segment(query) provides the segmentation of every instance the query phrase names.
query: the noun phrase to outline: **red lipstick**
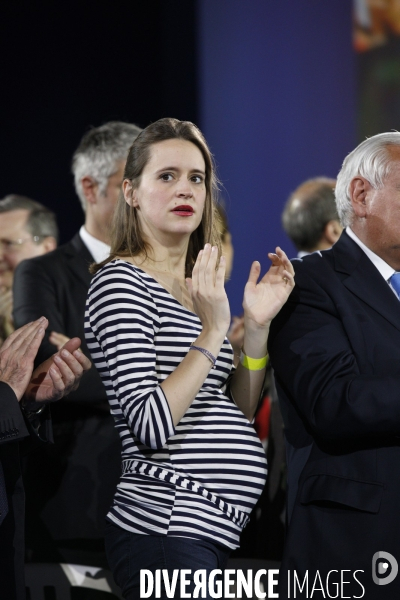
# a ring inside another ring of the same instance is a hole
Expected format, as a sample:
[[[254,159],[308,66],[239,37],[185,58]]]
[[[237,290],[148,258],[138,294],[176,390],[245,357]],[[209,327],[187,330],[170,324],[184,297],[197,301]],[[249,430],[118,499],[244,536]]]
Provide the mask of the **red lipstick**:
[[[185,217],[192,216],[194,212],[192,207],[189,205],[180,205],[176,207],[171,211],[173,212],[179,216],[181,216]]]

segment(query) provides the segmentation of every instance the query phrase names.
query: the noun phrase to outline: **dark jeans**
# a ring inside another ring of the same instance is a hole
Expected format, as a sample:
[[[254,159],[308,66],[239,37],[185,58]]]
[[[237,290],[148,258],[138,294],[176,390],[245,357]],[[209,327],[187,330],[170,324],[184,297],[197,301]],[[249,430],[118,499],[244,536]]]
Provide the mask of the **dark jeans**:
[[[191,569],[191,575],[187,575],[184,579],[191,579],[195,570],[203,569],[209,572],[214,569],[224,569],[229,555],[228,549],[208,541],[179,537],[171,537],[152,535],[143,535],[131,533],[107,521],[105,536],[106,550],[108,561],[117,585],[121,588],[125,600],[136,600],[145,596],[140,596],[140,569],[151,570],[154,576],[157,569],[167,569],[169,573],[169,582],[173,581],[173,569]],[[173,598],[181,599],[179,574]],[[192,583],[184,588],[186,593],[191,593],[196,584]],[[165,591],[161,576],[161,599],[166,599]],[[149,598],[156,598],[155,586],[153,593]],[[207,593],[205,598],[210,599],[207,585]],[[148,581],[146,577],[146,585],[144,589],[148,589]],[[203,598],[201,591],[199,597]]]

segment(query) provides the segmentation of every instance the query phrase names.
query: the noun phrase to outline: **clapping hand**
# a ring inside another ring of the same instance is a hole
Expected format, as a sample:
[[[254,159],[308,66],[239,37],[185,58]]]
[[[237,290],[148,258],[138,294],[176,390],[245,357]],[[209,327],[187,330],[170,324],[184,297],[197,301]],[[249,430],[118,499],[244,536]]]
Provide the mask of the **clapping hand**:
[[[24,395],[24,404],[55,401],[66,395],[77,388],[83,373],[91,367],[91,362],[83,353],[79,347],[81,342],[79,338],[73,338],[63,345],[61,350],[45,361],[35,369],[33,373]]]
[[[222,332],[222,341],[228,330],[230,323],[230,313],[229,302],[226,294],[224,285],[225,277],[225,257],[221,257],[217,268],[218,256],[218,251],[216,246],[212,247],[207,243],[204,248],[199,254],[192,272],[192,277],[186,279],[187,288],[191,296],[194,308],[203,325],[203,331],[212,332]]]
[[[249,320],[259,327],[266,327],[279,311],[287,300],[294,286],[294,270],[292,265],[284,251],[277,247],[275,253],[269,253],[268,256],[272,263],[269,269],[262,279],[258,281],[261,269],[260,263],[256,261],[252,264],[248,281],[245,287],[243,304],[245,319]]]
[[[8,384],[14,391],[18,400],[20,400],[28,384],[31,377],[36,355],[48,324],[48,320],[41,316],[41,318],[18,329],[11,334],[5,341],[1,347],[0,352],[0,380]]]

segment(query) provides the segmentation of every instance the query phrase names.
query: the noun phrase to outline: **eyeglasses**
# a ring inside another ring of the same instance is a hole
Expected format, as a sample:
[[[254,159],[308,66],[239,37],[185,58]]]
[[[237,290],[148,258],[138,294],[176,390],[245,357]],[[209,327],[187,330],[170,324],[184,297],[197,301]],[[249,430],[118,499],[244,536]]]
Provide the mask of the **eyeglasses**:
[[[0,245],[3,249],[5,251],[11,252],[18,251],[21,246],[27,242],[32,241],[37,244],[41,242],[46,236],[32,236],[34,237],[24,239],[20,238],[16,240],[0,239]]]

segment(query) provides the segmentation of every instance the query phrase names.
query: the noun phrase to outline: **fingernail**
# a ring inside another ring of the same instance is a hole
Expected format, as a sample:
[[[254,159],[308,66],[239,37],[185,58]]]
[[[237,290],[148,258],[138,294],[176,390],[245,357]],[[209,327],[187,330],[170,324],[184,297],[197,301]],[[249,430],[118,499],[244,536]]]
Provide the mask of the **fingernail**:
[[[211,250],[213,252],[215,252],[217,248],[215,247],[217,246],[213,246]]]
[[[79,357],[81,356],[82,352],[80,349],[78,349],[73,352],[74,356]]]
[[[61,354],[64,358],[68,358],[70,355],[70,354],[67,350],[63,349],[65,350],[62,350]]]
[[[209,249],[210,248],[210,244],[209,243],[205,244],[204,250],[205,249]]]
[[[200,250],[199,252],[199,256],[202,255],[203,251],[204,250]]]
[[[54,361],[57,363],[62,363],[62,360],[59,355],[57,355],[54,357]]]
[[[40,317],[39,321],[42,322],[43,322],[47,319],[43,316],[41,317]]]

